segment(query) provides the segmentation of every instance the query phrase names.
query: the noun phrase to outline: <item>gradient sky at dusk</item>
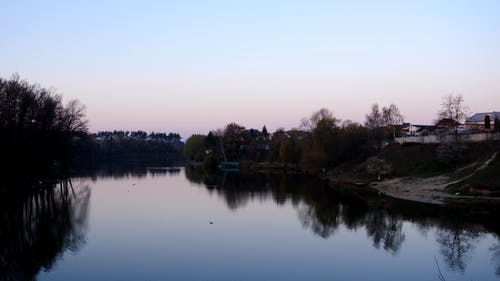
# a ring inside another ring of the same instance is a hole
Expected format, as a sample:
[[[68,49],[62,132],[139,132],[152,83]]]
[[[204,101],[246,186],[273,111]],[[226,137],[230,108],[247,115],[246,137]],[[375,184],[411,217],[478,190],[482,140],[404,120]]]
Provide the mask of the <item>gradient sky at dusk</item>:
[[[393,102],[399,106],[406,120],[413,123],[431,123],[435,118],[443,94],[462,93],[472,112],[500,110],[500,1],[432,1],[79,1],[0,1],[0,76],[6,78],[16,72],[23,78],[46,87],[54,87],[68,99],[78,98],[86,105],[91,131],[115,129],[180,132],[184,137],[222,127],[232,121],[248,127],[260,128],[265,124],[271,130],[281,127],[290,128],[298,126],[300,119],[323,107],[329,108],[340,118],[363,122],[371,103],[387,104]]]

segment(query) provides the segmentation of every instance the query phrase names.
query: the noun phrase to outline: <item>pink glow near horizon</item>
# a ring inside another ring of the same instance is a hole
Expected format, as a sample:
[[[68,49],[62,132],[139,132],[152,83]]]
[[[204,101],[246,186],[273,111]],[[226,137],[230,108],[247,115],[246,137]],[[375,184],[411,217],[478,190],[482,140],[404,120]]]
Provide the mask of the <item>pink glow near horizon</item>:
[[[228,122],[236,122],[248,128],[261,128],[264,124],[271,132],[280,127],[288,129],[298,126],[301,119],[324,107],[333,111],[336,117],[362,123],[372,103],[397,104],[408,123],[431,124],[435,119],[443,95],[462,93],[471,112],[500,111],[500,16],[500,2],[492,0],[470,1],[419,1],[415,2],[373,1],[348,2],[315,0],[302,2],[258,1],[247,2],[165,1],[143,3],[83,2],[24,3],[20,1],[6,1],[0,4],[0,31],[2,35],[0,47],[0,76],[5,78],[16,72],[23,78],[46,87],[56,87],[66,100],[77,98],[86,105],[91,131],[108,130],[134,130],[178,132],[185,138],[194,133],[206,133],[210,130],[224,127]]]

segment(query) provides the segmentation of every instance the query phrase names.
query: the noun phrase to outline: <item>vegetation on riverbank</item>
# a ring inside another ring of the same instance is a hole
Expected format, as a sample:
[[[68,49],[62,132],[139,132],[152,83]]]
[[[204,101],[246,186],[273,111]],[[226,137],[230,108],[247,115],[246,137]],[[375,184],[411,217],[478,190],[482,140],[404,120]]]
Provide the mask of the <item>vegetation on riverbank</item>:
[[[499,161],[493,157],[491,162],[478,170],[479,166],[492,157],[500,148],[498,141],[471,143],[456,142],[436,144],[397,144],[393,142],[395,134],[394,122],[400,122],[400,114],[395,105],[383,108],[381,113],[376,105],[372,107],[372,112],[368,113],[366,126],[348,121],[342,122],[326,109],[322,109],[303,121],[300,127],[287,131],[280,129],[270,134],[265,127],[260,131],[256,129],[248,129],[232,122],[223,130],[212,131],[207,135],[195,135],[188,139],[184,148],[185,158],[212,170],[222,161],[237,161],[240,169],[259,171],[284,171],[290,173],[305,173],[327,178],[332,182],[364,185],[389,179],[405,178],[401,182],[392,181],[391,185],[399,185],[417,186],[425,183],[429,189],[414,189],[413,192],[423,192],[426,197],[437,196],[425,190],[439,189],[442,194],[448,197],[452,194],[463,196],[476,195],[499,196],[500,180],[494,171],[497,167]],[[405,196],[399,191],[397,197],[414,200],[414,196]],[[435,181],[428,180],[419,182],[418,179],[428,179],[432,177],[442,177]],[[395,196],[387,189],[379,189],[379,191]],[[417,179],[413,185],[408,179],[409,177]],[[434,202],[426,199],[419,201]],[[405,186],[398,187],[407,190]]]
[[[345,162],[330,169],[313,174],[329,181],[332,185],[345,184],[353,186],[361,186],[374,189],[389,196],[401,199],[435,204],[452,203],[475,205],[478,210],[484,211],[481,205],[500,206],[500,201],[494,198],[499,195],[500,187],[500,180],[498,172],[499,159],[496,152],[500,150],[500,142],[483,142],[479,143],[425,144],[408,144],[404,145],[394,144],[386,146],[380,151],[362,161],[355,161]],[[240,169],[249,172],[284,173],[292,174],[303,173],[311,174],[298,163],[241,161]]]
[[[343,121],[335,116],[328,109],[321,109],[302,121],[299,127],[290,130],[278,129],[270,134],[265,126],[261,130],[255,129],[248,129],[236,123],[229,123],[224,130],[214,130],[205,135],[194,135],[187,139],[184,150],[186,159],[192,161],[214,163],[228,161],[258,163],[285,163],[290,166],[298,165],[307,173],[315,174],[322,173],[346,162],[359,162],[378,152],[387,138],[391,138],[394,134],[392,127],[393,121],[386,121],[383,128],[374,125],[364,126],[358,123],[347,120]],[[396,119],[390,115],[399,115],[394,104],[391,110],[385,109],[388,120]]]
[[[334,182],[362,185],[386,179],[416,177],[420,178],[445,177],[437,181],[440,191],[465,196],[500,196],[499,159],[493,155],[500,150],[499,142],[463,143],[459,142],[436,144],[416,144],[398,145],[393,142],[397,134],[396,126],[402,122],[403,118],[397,106],[393,104],[379,108],[378,104],[373,104],[364,125],[347,120],[343,121],[327,109],[321,109],[302,121],[298,127],[290,130],[278,129],[271,134],[265,126],[261,129],[248,129],[236,123],[230,123],[222,130],[211,131],[206,135],[194,134],[183,145],[180,135],[175,133],[147,133],[143,131],[107,131],[89,134],[85,117],[85,106],[74,100],[63,106],[61,95],[13,76],[10,80],[0,79],[0,147],[5,163],[9,163],[7,171],[21,171],[35,182],[39,179],[30,171],[42,168],[49,170],[67,168],[71,159],[80,164],[111,162],[124,162],[132,164],[167,165],[185,160],[198,163],[208,170],[215,170],[220,163],[230,161],[237,164],[239,169],[285,171],[291,173],[304,173],[327,178]],[[464,100],[459,96],[461,105]],[[406,185],[412,185],[405,179]]]
[[[2,157],[4,175],[10,175],[20,171],[25,174],[29,174],[33,171],[45,170],[42,173],[51,173],[55,165],[60,168],[68,162],[72,143],[76,139],[87,133],[87,123],[84,112],[85,107],[76,100],[71,100],[65,106],[62,101],[62,96],[50,90],[20,79],[16,74],[9,79],[0,79],[0,153]]]
[[[65,176],[75,162],[79,165],[106,162],[119,162],[157,164],[163,165],[182,162],[182,144],[180,135],[175,133],[147,133],[143,131],[106,131],[95,133],[88,133],[85,106],[77,100],[71,100],[64,105],[62,95],[54,91],[21,79],[17,74],[8,79],[0,79],[0,153],[2,157],[2,173],[5,183],[11,180],[25,182],[20,186],[39,186]],[[13,185],[1,183],[0,190],[10,190]]]

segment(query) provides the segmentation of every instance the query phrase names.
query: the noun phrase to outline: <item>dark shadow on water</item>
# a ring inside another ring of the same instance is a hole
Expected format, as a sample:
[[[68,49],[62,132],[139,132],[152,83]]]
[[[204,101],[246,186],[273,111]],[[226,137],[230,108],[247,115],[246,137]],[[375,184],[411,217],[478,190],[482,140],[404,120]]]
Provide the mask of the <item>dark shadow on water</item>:
[[[91,192],[89,186],[73,186],[69,180],[64,180],[31,193],[1,195],[0,200],[0,280],[35,280],[38,273],[42,270],[48,270],[52,268],[62,254],[66,251],[77,252],[86,243],[87,221]]]

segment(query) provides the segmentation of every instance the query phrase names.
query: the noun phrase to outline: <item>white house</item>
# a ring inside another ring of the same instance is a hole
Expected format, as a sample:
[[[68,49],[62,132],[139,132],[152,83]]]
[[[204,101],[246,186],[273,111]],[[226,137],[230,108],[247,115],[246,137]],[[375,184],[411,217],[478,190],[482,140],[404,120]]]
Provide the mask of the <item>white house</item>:
[[[430,125],[410,125],[408,128],[408,134],[411,136],[422,136],[429,135],[433,134],[436,129],[436,126]]]

